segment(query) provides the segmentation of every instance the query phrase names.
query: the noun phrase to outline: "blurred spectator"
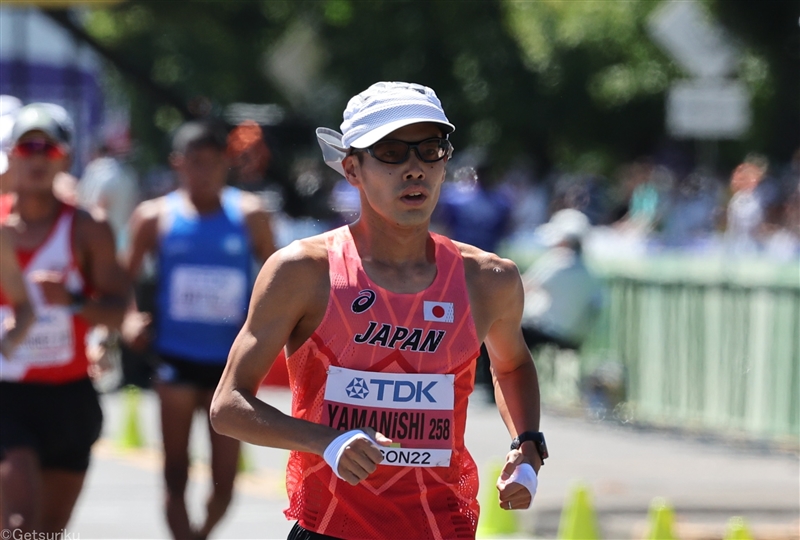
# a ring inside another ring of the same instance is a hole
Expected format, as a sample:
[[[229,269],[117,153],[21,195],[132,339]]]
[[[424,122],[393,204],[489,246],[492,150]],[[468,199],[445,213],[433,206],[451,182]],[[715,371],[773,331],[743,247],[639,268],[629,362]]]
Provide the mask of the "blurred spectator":
[[[731,177],[730,187],[733,194],[728,204],[727,209],[726,243],[729,251],[738,254],[757,251],[764,232],[765,210],[764,196],[757,188],[765,176],[768,166],[768,162],[765,157],[751,153],[734,170]]]
[[[531,232],[547,220],[549,199],[549,193],[546,185],[541,181],[537,181],[532,166],[523,162],[512,167],[503,177],[500,188],[512,203],[510,228],[514,232]]]
[[[22,104],[20,100],[13,96],[7,95],[0,95],[0,194],[7,193],[10,189],[10,176],[8,172],[9,165],[8,154],[10,150],[11,140],[11,133],[16,113],[21,108]]]
[[[765,243],[765,252],[769,257],[781,260],[797,259],[800,254],[800,148],[794,152],[791,162],[778,177],[777,184],[780,190],[778,201],[774,206],[774,215],[775,230],[770,234]]]
[[[87,166],[77,188],[78,203],[91,211],[99,211],[110,224],[115,235],[117,252],[122,252],[127,248],[128,240],[128,221],[135,207],[140,200],[140,192],[136,175],[132,168],[121,162],[112,152],[111,148],[106,144],[101,144],[98,148],[96,156]]]
[[[272,154],[264,139],[262,130],[258,123],[252,120],[244,120],[228,134],[228,155],[232,166],[229,184],[245,191],[256,192],[263,190],[266,185],[266,173],[271,162]]]
[[[662,198],[655,180],[656,176],[656,169],[648,159],[640,159],[631,163],[627,163],[621,166],[617,174],[621,200],[621,204],[614,213],[611,218],[628,228],[647,233],[651,231],[656,227],[659,216],[660,205]]]
[[[434,219],[445,230],[445,234],[455,240],[476,246],[485,251],[496,252],[499,243],[509,232],[511,221],[511,202],[504,192],[496,188],[497,178],[489,165],[482,165],[477,168],[472,182],[465,180],[444,185]]]
[[[688,175],[676,184],[666,205],[662,235],[665,245],[689,247],[700,241],[707,240],[714,231],[718,202],[718,183],[716,179],[700,169]]]
[[[525,303],[522,324],[523,336],[530,349],[534,349],[545,344],[553,344],[561,348],[578,349],[589,333],[601,306],[601,285],[586,267],[582,254],[583,241],[590,229],[590,222],[586,215],[576,209],[564,209],[555,213],[548,223],[541,226],[538,230],[544,244],[550,246],[549,250],[526,271],[522,278],[525,291]]]
[[[339,218],[341,225],[353,222],[360,214],[360,197],[358,189],[350,184],[346,179],[342,177],[335,183],[330,196],[330,204],[332,209]]]

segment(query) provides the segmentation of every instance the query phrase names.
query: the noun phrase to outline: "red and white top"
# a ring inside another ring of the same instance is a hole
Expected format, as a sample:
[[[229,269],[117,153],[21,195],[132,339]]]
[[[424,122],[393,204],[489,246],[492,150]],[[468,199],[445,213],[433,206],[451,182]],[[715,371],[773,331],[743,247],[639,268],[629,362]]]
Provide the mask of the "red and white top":
[[[310,530],[335,537],[351,539],[408,538],[474,538],[479,512],[477,500],[478,480],[476,465],[463,444],[468,398],[473,389],[476,359],[480,348],[470,308],[462,257],[457,247],[447,238],[433,234],[437,275],[430,287],[416,294],[395,294],[374,284],[364,270],[348,226],[326,233],[331,287],[326,315],[316,332],[287,360],[294,416],[344,431],[369,425],[393,440],[393,447],[383,448],[384,460],[375,472],[355,487],[338,478],[320,455],[292,451],[287,468],[287,488],[291,504],[284,514]]]
[[[0,380],[9,381],[56,384],[68,383],[86,377],[88,365],[85,350],[85,335],[89,325],[85,320],[73,314],[67,306],[46,305],[40,288],[31,282],[29,275],[38,269],[62,273],[67,290],[74,292],[85,292],[86,282],[76,264],[72,246],[72,234],[75,211],[74,207],[64,204],[52,229],[43,243],[33,251],[17,250],[17,256],[25,278],[28,294],[36,314],[36,320],[29,331],[24,342],[15,350],[11,359],[0,355]],[[14,316],[11,307],[0,289],[0,333],[4,332],[6,317]]]

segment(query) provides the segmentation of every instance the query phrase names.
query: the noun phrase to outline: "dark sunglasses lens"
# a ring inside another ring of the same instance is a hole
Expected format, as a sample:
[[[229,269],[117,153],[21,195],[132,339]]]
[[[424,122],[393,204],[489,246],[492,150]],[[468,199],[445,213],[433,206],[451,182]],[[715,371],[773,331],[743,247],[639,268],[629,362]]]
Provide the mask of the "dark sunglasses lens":
[[[47,159],[51,160],[58,159],[64,156],[64,151],[58,146],[48,141],[32,140],[20,143],[16,145],[15,150],[18,155],[22,157],[27,158],[37,154],[43,153]]]
[[[447,152],[446,148],[448,143],[445,139],[429,139],[418,144],[418,153],[423,162],[433,162],[438,161],[445,157]]]
[[[374,144],[372,148],[372,155],[379,160],[388,163],[401,163],[405,161],[408,155],[409,149],[409,145],[401,141],[385,141]]]

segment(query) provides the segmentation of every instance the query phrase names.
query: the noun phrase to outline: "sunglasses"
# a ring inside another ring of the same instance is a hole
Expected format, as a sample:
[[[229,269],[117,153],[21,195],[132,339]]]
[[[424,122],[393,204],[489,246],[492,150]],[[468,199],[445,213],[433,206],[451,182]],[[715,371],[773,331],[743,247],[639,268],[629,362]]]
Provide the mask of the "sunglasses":
[[[65,157],[67,154],[66,150],[60,145],[43,139],[32,139],[17,143],[13,149],[13,154],[22,158],[28,158],[39,154],[43,154],[47,160],[57,160]]]
[[[365,151],[379,161],[390,164],[401,164],[408,160],[412,148],[420,160],[426,163],[436,162],[452,155],[453,147],[449,140],[443,138],[436,137],[413,143],[397,140],[386,140],[380,141],[364,149],[354,149],[354,151]]]

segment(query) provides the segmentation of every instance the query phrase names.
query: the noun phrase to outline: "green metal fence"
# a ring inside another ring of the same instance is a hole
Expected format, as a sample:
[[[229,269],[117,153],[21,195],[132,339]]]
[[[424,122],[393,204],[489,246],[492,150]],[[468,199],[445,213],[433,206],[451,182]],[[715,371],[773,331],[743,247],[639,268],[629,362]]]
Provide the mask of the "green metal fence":
[[[638,420],[695,428],[744,432],[759,437],[797,437],[800,432],[800,289],[789,287],[751,287],[726,284],[654,283],[632,278],[608,278],[608,301],[604,320],[600,320],[593,337],[582,352],[589,362],[605,356],[619,360],[624,367],[626,398]]]
[[[577,405],[591,397],[585,382],[610,365],[621,366],[621,387],[617,410],[608,412],[633,421],[694,430],[740,434],[747,438],[788,440],[797,445],[800,438],[800,265],[793,263],[771,271],[729,268],[722,275],[698,264],[694,273],[687,271],[687,265],[673,264],[668,271],[651,261],[652,265],[624,273],[619,266],[599,268],[606,281],[606,303],[591,336],[577,355],[547,349],[536,356],[545,404]]]

